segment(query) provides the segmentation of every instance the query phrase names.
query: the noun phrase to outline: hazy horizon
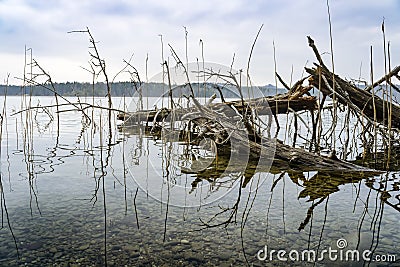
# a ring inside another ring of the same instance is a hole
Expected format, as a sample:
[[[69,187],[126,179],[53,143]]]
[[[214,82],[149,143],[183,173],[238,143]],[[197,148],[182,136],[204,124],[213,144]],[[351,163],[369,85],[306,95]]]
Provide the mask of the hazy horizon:
[[[11,84],[18,83],[24,72],[25,48],[29,59],[32,50],[33,57],[52,77],[54,81],[61,82],[73,81],[88,82],[92,81],[92,75],[84,69],[90,69],[88,62],[90,58],[88,51],[90,44],[86,33],[68,33],[69,31],[90,29],[97,43],[101,58],[105,60],[108,74],[111,78],[124,67],[123,61],[132,58],[131,64],[136,67],[144,80],[149,79],[161,70],[162,55],[169,63],[175,62],[168,44],[172,46],[182,61],[186,61],[186,46],[188,62],[207,61],[230,66],[234,58],[233,68],[246,70],[251,48],[260,26],[264,25],[255,45],[250,64],[250,74],[255,84],[275,84],[275,57],[277,71],[285,81],[295,81],[302,77],[305,65],[310,66],[316,60],[308,44],[306,36],[310,35],[315,41],[327,65],[331,64],[328,12],[326,1],[309,0],[303,1],[259,1],[249,2],[238,0],[227,3],[222,1],[183,2],[173,1],[160,2],[152,1],[140,2],[112,1],[91,2],[83,1],[73,3],[63,0],[49,2],[45,1],[5,0],[0,2],[0,35],[3,41],[0,45],[0,61],[8,63],[0,65],[0,81],[4,82],[9,74]],[[335,72],[343,77],[369,80],[370,66],[370,46],[373,46],[374,73],[375,77],[382,77],[385,71],[383,56],[383,40],[381,25],[384,17],[385,23],[386,42],[390,41],[392,59],[391,66],[400,64],[398,57],[400,53],[400,31],[396,30],[400,20],[400,3],[394,0],[376,1],[349,1],[329,1],[332,27]],[[161,35],[163,39],[163,52],[161,42]]]

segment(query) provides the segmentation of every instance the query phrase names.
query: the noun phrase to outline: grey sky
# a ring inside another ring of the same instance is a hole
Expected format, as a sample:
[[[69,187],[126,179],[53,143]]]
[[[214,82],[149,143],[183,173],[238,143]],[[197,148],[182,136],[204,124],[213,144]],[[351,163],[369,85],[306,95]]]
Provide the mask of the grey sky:
[[[123,59],[129,59],[133,53],[133,63],[144,78],[146,54],[149,54],[148,71],[149,78],[160,71],[161,56],[160,33],[164,38],[164,57],[172,56],[166,44],[171,44],[180,56],[184,59],[185,51],[185,34],[183,26],[188,29],[188,45],[189,61],[201,60],[200,38],[204,43],[204,55],[206,61],[229,65],[235,53],[235,69],[245,68],[252,43],[260,26],[264,25],[253,54],[250,72],[255,83],[261,85],[274,82],[273,41],[276,47],[277,69],[283,78],[289,82],[293,66],[293,81],[302,77],[304,64],[310,65],[315,58],[307,44],[306,36],[311,35],[322,53],[330,51],[327,8],[325,0],[308,0],[294,1],[284,0],[248,1],[240,0],[218,1],[129,1],[51,0],[0,0],[0,76],[2,84],[9,73],[13,84],[20,83],[12,77],[22,77],[24,62],[24,47],[32,48],[34,57],[52,76],[54,81],[91,81],[91,75],[80,67],[88,67],[88,37],[83,34],[67,34],[73,30],[82,30],[89,27],[98,44],[101,55],[106,61],[108,72],[111,77],[123,67]],[[369,80],[369,48],[372,44],[374,48],[375,76],[384,74],[381,23],[385,16],[387,40],[391,42],[392,66],[400,64],[400,1],[392,0],[330,0],[330,6],[332,19],[335,65],[335,71],[347,78],[359,78],[361,65],[361,77]],[[325,61],[330,63],[330,54],[324,54]]]

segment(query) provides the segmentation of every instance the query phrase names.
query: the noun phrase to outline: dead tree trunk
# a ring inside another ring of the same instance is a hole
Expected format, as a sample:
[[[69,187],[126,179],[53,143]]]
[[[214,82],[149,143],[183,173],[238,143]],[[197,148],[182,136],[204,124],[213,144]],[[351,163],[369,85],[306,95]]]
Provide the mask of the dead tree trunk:
[[[358,88],[350,83],[335,75],[335,83],[334,87],[332,79],[333,75],[329,70],[322,66],[316,64],[316,67],[311,69],[306,67],[306,71],[312,76],[308,79],[312,85],[320,90],[325,95],[330,96],[333,92],[333,88],[335,88],[335,92],[337,96],[338,101],[344,105],[348,105],[359,114],[364,116],[374,122],[374,113],[378,122],[386,126],[389,124],[388,115],[383,113],[384,110],[388,110],[390,103],[375,95],[374,96],[368,91]],[[393,128],[400,129],[400,107],[392,102],[392,119],[391,124]],[[320,74],[322,82],[319,82]]]
[[[306,96],[302,97],[298,97],[295,99],[270,97],[254,99],[250,101],[245,101],[245,105],[243,107],[241,100],[237,101],[232,101],[223,103],[211,104],[211,107],[216,108],[220,105],[232,105],[240,112],[249,105],[256,108],[258,115],[265,115],[278,113],[279,114],[284,114],[291,111],[295,111],[312,110],[316,109],[316,101],[315,97]],[[161,121],[167,117],[171,113],[171,109],[164,108],[160,110],[146,110],[128,113],[119,113],[117,117],[120,120],[126,121],[126,123],[132,123]],[[196,110],[196,108],[184,108],[182,109],[175,109],[175,119],[178,120],[182,116]]]
[[[338,102],[348,106],[359,114],[367,118],[371,121],[375,120],[385,126],[389,126],[388,114],[383,113],[392,104],[391,127],[394,128],[400,129],[400,106],[382,99],[380,97],[369,92],[370,91],[384,81],[389,81],[392,76],[398,77],[398,73],[400,72],[400,67],[396,67],[390,72],[365,90],[361,89],[350,83],[344,80],[337,75],[333,75],[324,64],[316,46],[313,40],[308,36],[309,45],[312,49],[319,63],[313,68],[305,68],[307,72],[312,76],[309,79],[310,84],[322,92],[326,96],[330,96],[335,92]]]

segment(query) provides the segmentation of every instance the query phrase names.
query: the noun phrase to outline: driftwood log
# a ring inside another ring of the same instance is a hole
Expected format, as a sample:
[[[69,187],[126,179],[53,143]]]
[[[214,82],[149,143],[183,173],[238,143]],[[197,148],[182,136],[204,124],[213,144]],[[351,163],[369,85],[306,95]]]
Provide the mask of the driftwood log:
[[[267,163],[273,162],[271,171],[276,172],[280,170],[295,171],[309,171],[340,172],[357,173],[361,175],[365,174],[369,175],[378,174],[379,172],[375,170],[337,159],[335,156],[329,157],[306,151],[300,148],[295,148],[285,144],[276,139],[272,139],[253,140],[254,138],[247,130],[239,129],[233,120],[225,120],[221,121],[217,114],[207,107],[201,106],[200,112],[212,122],[214,127],[208,133],[196,134],[192,134],[197,131],[191,131],[190,141],[194,144],[196,143],[196,138],[211,138],[215,140],[224,132],[229,131],[223,136],[229,136],[229,140],[224,143],[217,141],[218,145],[218,163],[209,165],[212,167],[196,173],[199,177],[210,179],[219,177],[223,172],[228,171],[234,172],[235,170],[226,170],[232,151],[235,153],[244,153],[248,158],[247,162],[238,162],[230,166],[237,166],[243,169],[243,164],[247,164],[245,168],[245,177],[247,181],[254,175],[256,171],[269,171],[271,166]],[[154,136],[159,139],[162,138],[161,130],[153,127],[146,127],[142,133]],[[125,131],[130,132],[136,132],[135,128],[144,126],[125,124]],[[181,139],[179,141],[183,143],[188,142],[183,138],[188,135],[180,131],[178,135]],[[191,169],[187,169],[183,171],[191,174]],[[200,127],[204,126],[205,121],[202,121]],[[193,124],[198,123],[193,120]]]
[[[365,90],[357,87],[349,82],[344,80],[337,75],[332,73],[323,62],[313,40],[308,36],[309,45],[313,50],[319,64],[314,64],[315,67],[311,68],[305,68],[307,72],[311,75],[309,79],[310,84],[316,88],[326,96],[331,96],[335,94],[338,102],[344,105],[348,105],[353,110],[357,112],[358,114],[367,118],[371,121],[375,121],[385,126],[389,126],[389,121],[391,122],[391,127],[394,128],[400,129],[400,106],[392,102],[389,102],[370,92],[375,87],[385,81],[389,82],[392,76],[398,76],[398,72],[400,71],[400,67],[396,67],[386,75],[371,86],[366,88]],[[389,112],[391,108],[391,120],[389,120]],[[395,85],[393,88],[398,89]]]
[[[334,76],[327,68],[317,64],[315,68],[306,68],[306,70],[311,76],[309,80],[312,85],[320,90],[324,95],[331,96],[335,92],[338,102],[344,105],[349,105],[349,107],[357,112],[357,113],[366,117],[372,121],[376,120],[377,122],[387,126],[389,125],[389,116],[390,104],[392,109],[391,122],[391,127],[394,128],[400,129],[400,108],[398,105],[389,102],[365,90],[358,88],[354,85],[344,80],[337,75]],[[333,85],[333,76],[334,78],[335,85]]]
[[[244,101],[244,106],[241,100],[212,104],[210,106],[215,109],[223,105],[232,105],[240,112],[249,105],[256,108],[258,115],[279,114],[285,114],[292,111],[296,112],[306,110],[314,111],[317,107],[316,97],[307,96],[299,96],[295,98],[290,98],[285,95],[277,96],[254,99],[250,101]],[[161,121],[165,119],[171,112],[171,110],[166,108],[156,110],[146,110],[128,113],[120,113],[117,115],[117,119],[125,121],[127,120],[131,123]],[[181,116],[196,110],[194,106],[193,108],[178,108],[174,110],[174,115],[176,120],[179,120]]]

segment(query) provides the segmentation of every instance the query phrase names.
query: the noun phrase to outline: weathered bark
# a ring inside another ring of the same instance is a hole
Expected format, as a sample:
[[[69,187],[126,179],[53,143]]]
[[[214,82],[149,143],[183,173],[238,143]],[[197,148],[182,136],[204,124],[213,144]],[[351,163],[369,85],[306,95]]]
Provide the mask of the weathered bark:
[[[329,70],[322,66],[316,64],[316,67],[311,69],[306,67],[306,71],[312,76],[308,79],[312,85],[320,90],[323,94],[328,96],[332,95],[334,89],[338,102],[348,105],[359,114],[368,118],[373,122],[376,116],[376,121],[386,126],[389,124],[388,113],[390,103],[375,95],[373,96],[370,92],[361,89],[344,80],[337,75],[334,76],[335,84],[333,87],[333,75]],[[392,102],[392,113],[391,126],[394,128],[400,129],[400,107]],[[375,111],[373,110],[375,105]]]
[[[187,168],[182,170],[183,173],[196,174],[195,184],[202,180],[212,181],[219,178],[225,173],[233,173],[242,172],[244,176],[243,188],[248,183],[257,172],[267,172],[276,174],[284,171],[290,173],[301,173],[311,171],[323,172],[325,176],[346,177],[356,177],[360,179],[379,174],[381,172],[343,161],[323,156],[276,142],[275,140],[265,141],[263,145],[250,141],[250,153],[247,160],[238,156],[231,157],[231,152],[228,147],[221,148],[218,152],[218,157],[206,168],[204,168],[200,171],[194,171]],[[201,158],[196,165],[203,165]],[[248,141],[243,141],[244,145]],[[206,159],[205,163],[210,163]]]
[[[250,143],[252,154],[260,150],[272,151],[275,146],[274,160],[274,164],[283,169],[305,171],[329,171],[333,172],[336,171],[363,172],[373,172],[377,173],[377,171],[340,160],[335,157],[328,157],[309,152],[299,148],[295,148],[285,144],[283,144],[274,140],[268,140],[262,143],[267,144],[267,150],[265,145],[263,146],[257,143],[251,142]],[[261,154],[260,159],[266,156]]]
[[[298,97],[295,99],[270,97],[254,99],[249,102],[245,100],[245,105],[249,105],[257,110],[258,115],[279,114],[284,114],[291,111],[313,110],[316,109],[316,97],[305,96],[303,97]],[[127,121],[127,123],[150,122],[157,121],[161,121],[167,117],[171,113],[170,109],[164,108],[160,110],[147,110],[128,113],[119,113],[116,117],[120,120]],[[212,104],[209,106],[216,109],[222,105],[233,105],[241,113],[246,106],[242,105],[241,100],[237,101],[233,101],[222,103]],[[198,108],[191,108],[175,109],[174,112],[175,120],[179,120],[185,114],[196,111]]]

